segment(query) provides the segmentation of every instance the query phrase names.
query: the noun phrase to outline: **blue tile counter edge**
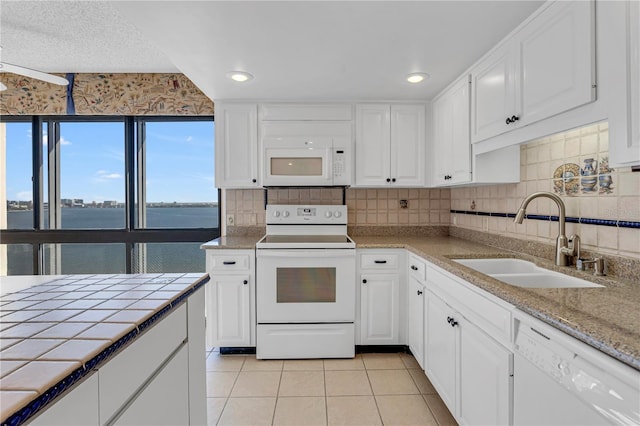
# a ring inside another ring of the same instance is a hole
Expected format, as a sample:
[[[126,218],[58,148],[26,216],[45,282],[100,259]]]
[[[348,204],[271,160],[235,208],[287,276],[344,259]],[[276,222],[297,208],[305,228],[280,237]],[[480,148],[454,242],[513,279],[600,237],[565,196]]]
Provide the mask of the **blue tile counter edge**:
[[[588,218],[566,217],[566,222],[571,223],[576,223],[624,228],[640,229],[640,222],[636,221],[623,220],[607,219]],[[460,214],[482,216],[515,218],[516,215],[512,213],[488,212],[461,210],[450,209],[450,214]],[[556,222],[559,220],[558,216],[548,215],[543,215],[529,214],[524,217],[527,219],[531,219]]]
[[[176,299],[171,301],[150,317],[144,321],[137,327],[119,339],[83,365],[61,380],[21,409],[7,418],[2,424],[2,426],[17,426],[21,425],[45,408],[67,389],[89,374],[93,372],[117,353],[130,342],[140,336],[147,329],[152,326],[184,302],[191,295],[203,286],[211,279],[207,276],[202,278],[191,287],[179,295]]]

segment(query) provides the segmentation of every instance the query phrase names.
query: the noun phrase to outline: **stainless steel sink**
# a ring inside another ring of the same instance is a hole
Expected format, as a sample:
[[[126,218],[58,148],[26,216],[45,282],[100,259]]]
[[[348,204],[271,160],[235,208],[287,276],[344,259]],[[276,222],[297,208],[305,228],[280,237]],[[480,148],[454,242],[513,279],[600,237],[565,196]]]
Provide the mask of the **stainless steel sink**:
[[[506,283],[514,286],[530,288],[574,288],[605,287],[597,284],[578,278],[542,268],[537,266],[533,263],[519,259],[501,258],[487,258],[483,259],[451,259],[456,262]]]

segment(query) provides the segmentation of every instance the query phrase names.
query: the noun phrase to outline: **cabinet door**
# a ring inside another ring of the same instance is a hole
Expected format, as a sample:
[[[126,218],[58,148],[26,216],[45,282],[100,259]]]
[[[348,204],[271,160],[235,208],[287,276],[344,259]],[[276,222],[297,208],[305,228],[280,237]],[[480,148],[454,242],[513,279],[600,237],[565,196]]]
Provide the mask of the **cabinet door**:
[[[134,425],[138,426],[147,425],[189,425],[188,352],[186,345],[184,345],[131,403],[126,409],[112,424],[117,425]]]
[[[471,323],[463,318],[459,318],[460,336],[460,390],[459,413],[460,423],[465,424],[505,425],[510,423],[511,413],[511,398],[513,382],[513,354],[504,347],[492,339]]]
[[[533,20],[517,35],[520,59],[522,68],[520,77],[522,81],[520,97],[522,115],[520,119],[522,126],[549,117],[595,100],[595,34],[594,1],[563,1],[554,3]]]
[[[411,276],[409,287],[409,347],[414,357],[422,368],[424,368],[424,322],[425,324],[424,311],[425,289],[423,284],[415,278]]]
[[[399,186],[423,186],[425,174],[425,107],[421,105],[391,105],[391,133],[390,170],[392,182]]]
[[[516,110],[515,96],[517,87],[516,74],[517,59],[516,54],[516,45],[514,41],[507,41],[478,64],[472,71],[471,116],[471,139],[473,143],[498,135],[510,129],[505,119],[514,115],[519,116],[521,112]]]
[[[452,159],[453,155],[451,142],[453,138],[452,135],[453,122],[452,99],[449,93],[445,93],[433,103],[432,107],[433,127],[433,158],[432,162],[434,183],[438,185],[443,185],[449,183],[452,167]]]
[[[426,373],[441,397],[451,412],[455,414],[457,371],[456,367],[458,357],[457,344],[459,327],[452,327],[449,318],[455,318],[455,312],[448,305],[432,292],[428,291],[426,306],[426,338],[425,353]]]
[[[216,184],[217,188],[247,188],[258,187],[258,167],[257,126],[257,104],[234,104],[220,105],[216,104],[215,119],[215,133],[216,139],[215,144]]]
[[[214,346],[233,347],[250,346],[250,275],[212,275],[211,280],[207,285],[207,322],[208,346]]]
[[[628,83],[628,98],[627,107],[628,133],[620,138],[616,138],[610,148],[610,154],[616,162],[623,164],[636,165],[640,164],[640,2],[633,0],[629,0],[626,5],[627,29]]]
[[[98,378],[98,374],[94,373],[70,391],[59,400],[55,402],[47,408],[39,415],[28,423],[33,426],[76,426],[99,425]]]
[[[434,159],[433,163],[435,173],[434,177],[437,184],[454,184],[467,182],[471,181],[471,168],[470,135],[469,131],[470,117],[469,76],[461,79],[445,93],[433,104],[434,132]]]
[[[360,282],[361,288],[361,344],[367,345],[399,344],[399,274],[366,274],[361,276]]]
[[[450,163],[452,172],[450,181],[455,184],[468,182],[471,181],[471,155],[470,132],[470,104],[469,77],[465,75],[452,89],[450,94],[452,103],[451,111],[452,115],[451,146],[452,150]]]
[[[390,106],[386,104],[373,104],[369,105],[356,105],[356,157],[355,184],[363,186],[378,186],[387,185],[387,179],[391,178],[389,155],[390,151]]]

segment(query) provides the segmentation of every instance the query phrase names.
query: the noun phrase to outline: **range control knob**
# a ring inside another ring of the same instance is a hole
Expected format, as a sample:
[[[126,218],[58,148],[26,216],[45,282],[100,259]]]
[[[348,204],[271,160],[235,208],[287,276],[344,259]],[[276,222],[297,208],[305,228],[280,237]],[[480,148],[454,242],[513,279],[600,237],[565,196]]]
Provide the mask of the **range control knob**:
[[[278,212],[277,210],[273,212],[273,216],[276,217],[280,217],[281,214],[279,210]]]
[[[335,218],[339,218],[341,217],[341,213],[340,211],[336,211],[335,213],[334,211],[334,216]]]
[[[332,217],[332,212],[330,211],[326,211],[325,213],[325,217],[330,218]]]
[[[290,214],[289,211],[284,211],[283,213],[283,217],[289,217]]]

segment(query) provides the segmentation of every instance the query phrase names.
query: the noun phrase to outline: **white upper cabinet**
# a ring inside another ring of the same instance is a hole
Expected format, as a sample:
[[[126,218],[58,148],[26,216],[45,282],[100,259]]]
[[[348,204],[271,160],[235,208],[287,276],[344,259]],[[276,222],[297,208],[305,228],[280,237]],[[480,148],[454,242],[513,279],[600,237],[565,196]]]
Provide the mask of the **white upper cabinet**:
[[[471,140],[475,143],[564,112],[595,100],[595,18],[593,1],[554,2],[472,68],[471,117]]]
[[[626,81],[626,99],[620,105],[619,113],[626,115],[618,120],[620,124],[618,133],[614,139],[618,142],[610,144],[610,163],[625,166],[636,165],[640,164],[640,3],[636,0],[627,0],[625,5],[626,29],[626,67],[623,67],[623,73],[620,77]],[[610,134],[616,130],[612,129],[613,125],[610,119]]]
[[[506,119],[516,114],[516,60],[515,45],[512,41],[508,41],[475,66],[472,72],[472,141],[476,142],[504,132],[508,130]]]
[[[433,115],[433,167],[434,173],[433,177],[435,185],[446,185],[463,183],[471,181],[471,158],[469,130],[470,113],[469,82],[469,77],[465,76],[435,100],[432,107]]]
[[[596,97],[595,84],[595,21],[593,1],[579,1],[567,2],[559,1],[551,6],[536,19],[522,29],[517,38],[521,66],[519,78],[521,82],[520,89],[521,116],[522,124],[531,123],[593,101]]]
[[[629,40],[628,49],[629,71],[629,130],[629,142],[626,147],[625,151],[629,160],[635,164],[640,163],[640,2],[629,0],[628,3],[629,13],[628,32]]]
[[[425,128],[426,110],[424,105],[361,104],[356,106],[356,155],[355,186],[423,186],[425,182]]]
[[[254,188],[260,186],[258,174],[257,104],[215,104],[215,165],[216,187],[221,188]]]

